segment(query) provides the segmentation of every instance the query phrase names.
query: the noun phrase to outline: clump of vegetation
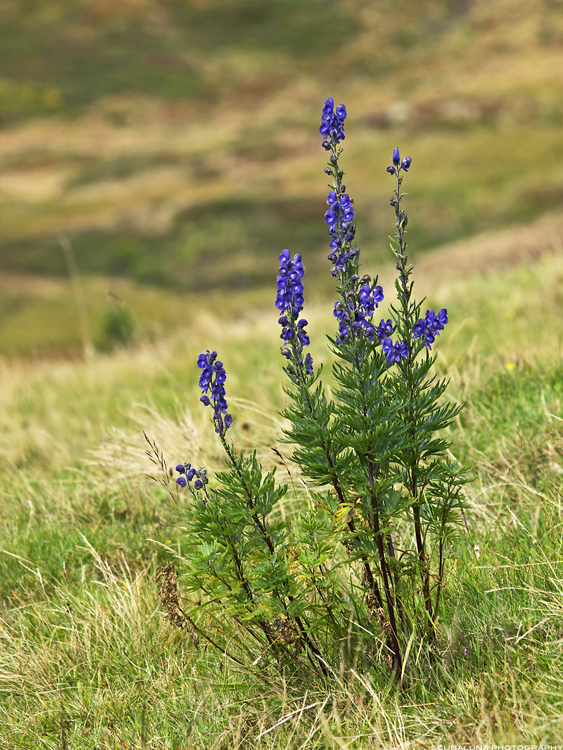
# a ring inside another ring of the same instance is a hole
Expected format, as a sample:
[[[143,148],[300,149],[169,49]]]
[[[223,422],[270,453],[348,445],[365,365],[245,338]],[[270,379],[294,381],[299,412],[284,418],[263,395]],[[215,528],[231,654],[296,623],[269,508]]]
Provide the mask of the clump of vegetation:
[[[443,435],[462,408],[442,401],[448,382],[431,373],[436,357],[431,347],[448,322],[447,309],[422,311],[414,296],[406,240],[407,215],[403,205],[402,183],[413,161],[395,149],[388,171],[397,181],[391,204],[395,209],[396,302],[388,309],[391,317],[376,324],[373,317],[385,294],[377,279],[360,273],[353,202],[346,190],[340,163],[346,108],[330,99],[325,103],[320,130],[330,162],[324,171],[333,179],[325,218],[330,238],[330,259],[339,297],[333,309],[339,332],[328,339],[334,361],[330,393],[321,380],[322,373],[305,350],[310,344],[306,319],[300,317],[304,304],[304,267],[301,255],[280,254],[276,304],[280,314],[289,404],[282,414],[290,421],[284,439],[295,447],[292,457],[308,490],[312,508],[288,519],[281,516],[280,504],[299,502],[286,486],[277,486],[273,471],[265,474],[255,454],[247,457],[228,440],[227,433],[233,422],[226,399],[226,371],[215,350],[199,355],[201,402],[213,408],[213,422],[226,456],[228,470],[217,475],[218,488],[209,482],[205,468],[179,463],[177,484],[191,493],[182,513],[187,542],[182,565],[182,581],[187,598],[172,620],[189,626],[237,664],[275,666],[283,672],[302,672],[307,659],[314,673],[327,677],[355,667],[383,672],[386,663],[401,685],[411,670],[408,658],[413,642],[426,645],[431,663],[439,636],[438,621],[443,618],[446,565],[455,544],[464,506],[462,491],[469,472],[448,458],[449,441]]]
[[[107,351],[117,346],[127,346],[133,339],[135,332],[135,320],[131,312],[117,296],[107,292],[107,297],[109,308],[106,313],[102,322],[102,328],[97,343],[97,347],[102,351]]]

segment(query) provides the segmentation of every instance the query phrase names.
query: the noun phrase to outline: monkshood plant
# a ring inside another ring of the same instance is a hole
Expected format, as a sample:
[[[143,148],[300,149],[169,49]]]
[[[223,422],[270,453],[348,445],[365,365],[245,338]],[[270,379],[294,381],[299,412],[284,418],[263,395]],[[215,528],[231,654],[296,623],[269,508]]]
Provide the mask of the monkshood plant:
[[[327,391],[309,353],[304,353],[310,342],[304,317],[304,268],[301,255],[280,254],[276,301],[286,366],[288,405],[283,413],[289,424],[284,440],[293,447],[293,459],[314,500],[312,509],[284,521],[278,507],[289,488],[276,483],[274,471],[264,472],[255,455],[245,456],[226,437],[233,420],[227,411],[225,367],[213,350],[199,355],[201,402],[212,409],[212,421],[225,453],[227,468],[210,483],[204,468],[179,463],[177,484],[187,491],[184,514],[186,532],[182,576],[185,605],[168,593],[166,601],[172,621],[186,623],[233,660],[252,667],[269,663],[282,670],[300,666],[305,658],[315,672],[326,675],[352,662],[369,669],[386,662],[395,677],[404,678],[408,654],[414,642],[432,652],[444,603],[445,567],[459,531],[464,504],[462,490],[469,477],[467,470],[448,458],[449,444],[444,432],[462,408],[443,400],[448,382],[434,375],[432,346],[448,322],[447,311],[423,310],[414,297],[406,240],[407,217],[401,185],[413,162],[395,149],[387,171],[395,181],[392,200],[396,224],[391,246],[396,259],[396,296],[386,318],[376,322],[376,310],[385,297],[377,278],[361,274],[353,202],[345,188],[340,164],[346,108],[328,99],[323,110],[320,131],[329,160],[324,172],[332,178],[325,217],[330,239],[330,259],[338,297],[333,309],[338,331],[327,339],[334,358],[331,389]]]

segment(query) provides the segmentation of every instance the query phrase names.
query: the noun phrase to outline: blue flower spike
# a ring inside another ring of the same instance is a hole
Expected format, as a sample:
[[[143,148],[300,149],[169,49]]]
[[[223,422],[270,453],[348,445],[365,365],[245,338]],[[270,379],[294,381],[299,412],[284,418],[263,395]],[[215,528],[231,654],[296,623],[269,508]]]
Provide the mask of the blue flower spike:
[[[299,317],[304,305],[304,288],[303,284],[304,268],[301,254],[296,254],[292,260],[288,250],[284,249],[279,257],[280,263],[277,279],[277,286],[276,307],[282,313],[278,320],[283,329],[279,337],[283,339],[285,345],[280,352],[288,359],[294,361],[298,368],[304,367],[307,375],[313,375],[313,362],[309,353],[303,361],[303,348],[310,344],[310,340],[305,328],[308,324],[307,320]]]
[[[335,111],[333,98],[329,97],[325,102],[322,114],[321,122],[319,130],[323,138],[322,144],[326,151],[331,150],[332,146],[337,144],[345,138],[344,131],[344,121],[347,115],[346,108],[343,104],[337,106]]]
[[[183,488],[187,487],[193,496],[196,497],[196,492],[203,490],[203,494],[199,496],[204,505],[209,498],[206,487],[208,483],[207,473],[205,469],[201,467],[197,470],[189,463],[176,466],[176,470],[181,476],[177,478],[176,483]],[[192,482],[196,476],[196,479],[192,487]]]
[[[389,174],[394,175],[400,176],[401,171],[408,172],[412,162],[412,158],[409,156],[403,157],[402,161],[401,159],[399,149],[396,147],[393,152],[392,159],[393,163],[386,168],[386,170]],[[396,205],[393,202],[392,205]]]
[[[347,115],[346,107],[342,104],[334,108],[334,100],[331,96],[325,103],[322,114],[320,130],[323,140],[322,145],[327,151],[331,151],[330,162],[324,172],[334,177],[336,183],[327,198],[328,209],[325,214],[325,223],[327,224],[331,251],[327,258],[333,263],[332,274],[335,278],[343,273],[358,254],[358,249],[350,247],[355,238],[354,213],[353,202],[341,182],[343,174],[338,165],[338,160],[341,150],[338,146],[340,141],[344,140],[344,121]]]
[[[216,433],[224,436],[227,430],[232,424],[232,417],[227,412],[228,407],[226,399],[226,393],[224,385],[227,376],[222,362],[217,359],[217,352],[208,350],[203,354],[199,355],[197,362],[198,367],[203,370],[199,380],[199,385],[203,392],[200,401],[206,406],[213,406],[213,418]]]

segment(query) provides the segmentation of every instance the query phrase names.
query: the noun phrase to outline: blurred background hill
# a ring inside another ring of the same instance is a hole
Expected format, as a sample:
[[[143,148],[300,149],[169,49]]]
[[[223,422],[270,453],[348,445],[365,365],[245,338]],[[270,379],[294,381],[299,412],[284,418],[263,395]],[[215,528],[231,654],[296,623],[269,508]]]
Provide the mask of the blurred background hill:
[[[330,95],[348,107],[344,162],[348,190],[355,202],[362,259],[370,273],[390,266],[387,236],[393,231],[393,213],[387,204],[393,187],[385,170],[395,144],[414,158],[408,178],[409,241],[413,257],[455,243],[457,256],[445,252],[437,267],[447,266],[449,257],[463,257],[459,242],[487,232],[492,255],[499,230],[507,263],[513,244],[533,259],[563,250],[563,0],[287,0],[4,0],[0,0],[0,353],[11,355],[72,355],[92,346],[102,350],[144,336],[157,336],[187,323],[200,305],[229,316],[272,303],[278,254],[286,247],[305,256],[308,298],[328,294],[332,288],[323,218],[327,188],[318,126],[323,101]],[[476,271],[487,271],[488,252],[476,252]],[[546,214],[559,231],[546,234]]]

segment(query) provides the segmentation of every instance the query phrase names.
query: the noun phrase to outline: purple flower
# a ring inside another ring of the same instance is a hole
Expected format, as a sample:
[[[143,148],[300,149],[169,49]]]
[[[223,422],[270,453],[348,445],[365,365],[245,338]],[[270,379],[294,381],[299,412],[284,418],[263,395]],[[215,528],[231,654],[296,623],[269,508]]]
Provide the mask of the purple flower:
[[[419,319],[413,328],[413,336],[414,338],[418,338],[420,336],[424,333],[426,327],[426,323],[424,319]]]
[[[393,175],[400,175],[401,170],[408,171],[410,167],[412,162],[412,158],[408,156],[404,157],[401,162],[399,150],[398,148],[394,148],[392,159],[393,164],[388,166],[386,169],[387,172]],[[394,205],[393,201],[391,205]]]
[[[325,214],[325,222],[331,229],[335,226],[337,222],[338,214],[334,209],[328,209]]]
[[[215,426],[215,431],[223,436],[232,423],[232,418],[227,413],[228,405],[225,397],[226,393],[224,385],[227,377],[222,362],[216,359],[217,352],[210,353],[208,349],[205,354],[201,354],[198,358],[198,367],[203,370],[199,380],[199,384],[203,391],[200,401],[206,406],[213,405],[214,414],[213,419]],[[211,399],[207,394],[211,391]]]
[[[310,339],[304,327],[309,323],[304,319],[297,320],[304,304],[304,288],[303,284],[304,268],[301,254],[295,255],[292,261],[288,250],[284,250],[279,257],[280,265],[277,280],[277,288],[276,307],[282,313],[278,320],[283,329],[280,335],[286,346],[280,352],[299,367],[303,367],[303,348],[309,345]],[[311,365],[306,365],[306,374],[312,374],[312,360],[308,354]],[[331,196],[327,200],[330,205]]]
[[[325,219],[331,239],[330,244],[331,252],[328,257],[334,265],[330,272],[335,277],[344,272],[350,262],[357,254],[357,249],[348,247],[355,237],[355,228],[352,224],[355,214],[352,201],[349,195],[343,192],[344,188],[339,181],[337,190],[331,190],[327,198],[328,209],[325,213]],[[338,171],[338,155],[336,147],[340,141],[344,139],[344,124],[347,114],[345,105],[340,105],[334,109],[334,101],[332,97],[326,100],[323,109],[320,130],[323,140],[322,144],[325,149],[333,152],[330,158],[331,166],[324,171],[331,175],[335,169],[340,178],[343,174]]]
[[[302,256],[297,253],[291,261],[289,250],[283,250],[281,255],[279,256],[280,264],[277,280],[277,288],[276,307],[283,313],[290,311],[292,316],[296,317],[303,308],[304,301],[302,280],[304,273],[304,267],[302,261]]]
[[[386,337],[382,343],[382,350],[389,365],[400,362],[400,361],[408,356],[409,352],[406,341],[393,343],[391,337]]]
[[[370,321],[377,306],[384,298],[382,287],[378,285],[372,290],[368,284],[363,284],[359,291],[357,297],[351,297],[346,308],[342,302],[335,303],[333,314],[337,319],[339,324],[339,335],[335,342],[341,344],[349,339],[352,333],[356,336],[364,335],[371,341],[375,341],[376,330]]]
[[[341,302],[336,302],[334,307],[333,314],[336,318],[339,325],[339,335],[336,340],[336,343],[341,344],[345,342],[350,336],[349,325],[350,327],[355,317],[353,313],[353,308],[346,310]]]
[[[313,360],[309,352],[306,356],[305,358],[305,362],[306,372],[309,376],[313,374]]]
[[[323,138],[322,146],[327,150],[330,150],[339,143],[340,140],[344,140],[344,121],[347,115],[345,106],[341,104],[334,111],[334,100],[330,96],[325,102],[323,109],[319,131]]]
[[[338,194],[332,189],[327,198],[327,203],[330,207],[325,213],[325,222],[328,227],[328,233],[331,238],[330,244],[331,252],[328,257],[334,265],[331,273],[335,277],[345,269],[347,265],[357,254],[357,250],[353,248],[343,248],[343,246],[352,242],[355,236],[355,228],[352,222],[355,216],[352,198],[346,193]]]
[[[371,316],[380,303],[384,298],[382,287],[378,285],[371,291],[369,286],[366,284],[361,287],[359,291],[359,298],[362,312],[367,315]]]
[[[381,344],[384,340],[386,338],[390,337],[393,333],[393,327],[391,319],[386,320],[381,320],[376,332],[377,338],[377,342]]]
[[[424,335],[426,348],[430,349],[436,338],[448,323],[447,310],[444,308],[437,313],[433,310],[427,310],[424,319],[419,319],[413,328],[413,339]]]
[[[344,193],[341,197],[340,202],[340,207],[342,214],[343,221],[346,223],[350,223],[354,217],[354,212],[351,199],[348,194]]]
[[[345,233],[349,229],[347,225],[354,219],[354,211],[352,201],[348,194],[345,193],[338,197],[333,189],[327,198],[327,203],[330,207],[325,214],[325,222],[329,227],[329,232],[334,242],[337,242],[338,234]]]
[[[183,487],[187,487],[194,497],[196,496],[196,491],[203,490],[204,497],[202,499],[203,505],[209,497],[206,487],[208,483],[207,472],[202,466],[197,470],[191,467],[191,464],[187,463],[181,467],[186,471],[185,476],[180,476],[176,481],[179,486]],[[195,476],[196,480],[192,486],[192,482]],[[224,420],[227,421],[227,416]]]
[[[400,360],[407,358],[409,354],[409,350],[406,341],[405,341],[395,343],[395,351]]]

